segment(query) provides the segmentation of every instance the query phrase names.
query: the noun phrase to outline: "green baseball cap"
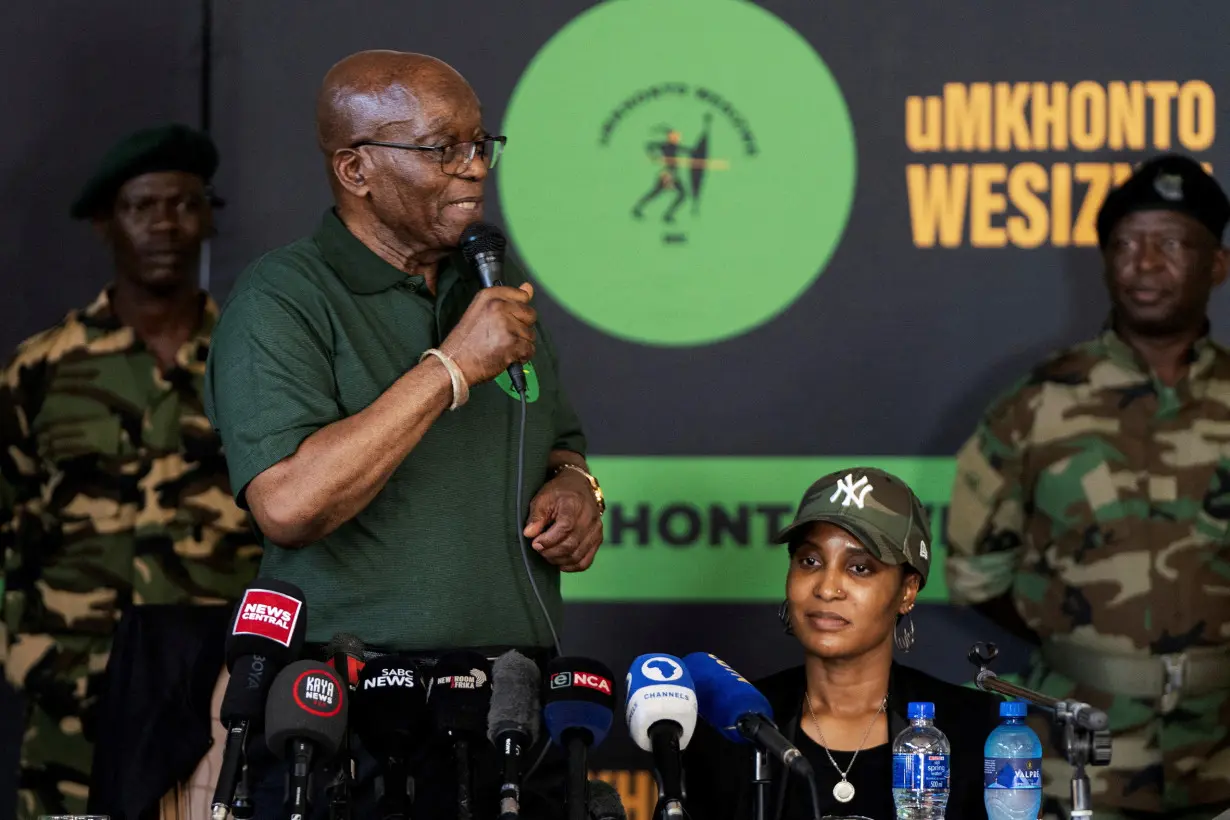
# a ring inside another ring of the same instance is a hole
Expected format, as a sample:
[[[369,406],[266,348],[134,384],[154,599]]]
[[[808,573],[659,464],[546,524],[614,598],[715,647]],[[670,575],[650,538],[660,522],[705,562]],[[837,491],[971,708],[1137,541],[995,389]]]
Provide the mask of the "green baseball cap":
[[[800,503],[794,520],[773,539],[773,543],[790,543],[810,524],[829,521],[853,534],[873,556],[887,564],[906,564],[920,572],[922,585],[926,582],[930,568],[931,539],[927,513],[919,499],[904,481],[878,468],[857,467],[835,472],[820,478],[807,489]]]

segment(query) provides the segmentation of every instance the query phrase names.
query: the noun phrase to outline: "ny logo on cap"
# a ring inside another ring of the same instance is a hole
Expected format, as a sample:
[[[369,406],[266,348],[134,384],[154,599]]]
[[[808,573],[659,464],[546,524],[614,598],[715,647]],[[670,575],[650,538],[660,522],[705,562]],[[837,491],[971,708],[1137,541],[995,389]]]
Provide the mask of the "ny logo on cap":
[[[848,507],[852,501],[859,509],[863,508],[866,495],[874,489],[865,475],[855,483],[851,474],[847,474],[844,478],[839,481],[834,492],[830,498],[830,502],[836,501],[843,492],[842,507]]]
[[[1164,199],[1171,201],[1179,201],[1183,200],[1182,177],[1180,174],[1171,174],[1159,173],[1155,179],[1154,184],[1155,191]]]

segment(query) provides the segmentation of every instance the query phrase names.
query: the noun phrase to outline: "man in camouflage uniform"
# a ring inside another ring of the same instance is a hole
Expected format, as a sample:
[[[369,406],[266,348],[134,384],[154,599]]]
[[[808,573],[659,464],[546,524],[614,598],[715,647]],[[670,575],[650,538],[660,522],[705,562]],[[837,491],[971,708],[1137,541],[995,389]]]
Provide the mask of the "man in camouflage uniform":
[[[1211,817],[1230,807],[1230,352],[1210,339],[1206,313],[1210,293],[1227,275],[1228,252],[1220,245],[1230,206],[1217,183],[1188,158],[1169,155],[1148,162],[1107,198],[1096,223],[1113,313],[1102,335],[1052,356],[993,405],[960,453],[950,515],[948,578],[954,602],[973,604],[987,615],[1039,643],[1028,685],[1056,698],[1075,698],[1107,711],[1114,741],[1110,767],[1088,767],[1096,816]],[[1067,812],[1071,770],[1049,747],[1049,734],[1041,734],[1049,753],[1043,769],[1048,805]]]
[[[245,517],[233,503],[219,440],[201,409],[202,378],[217,307],[195,284],[200,250],[212,227],[208,182],[217,165],[217,153],[207,137],[177,125],[135,133],[112,149],[73,207],[73,217],[92,220],[113,255],[115,279],[91,305],[23,343],[0,378],[0,553],[5,589],[0,649],[9,681],[24,693],[27,719],[22,745],[17,817],[85,811],[96,706],[114,628],[123,610],[130,605],[218,603],[234,600],[255,574],[261,553]]]

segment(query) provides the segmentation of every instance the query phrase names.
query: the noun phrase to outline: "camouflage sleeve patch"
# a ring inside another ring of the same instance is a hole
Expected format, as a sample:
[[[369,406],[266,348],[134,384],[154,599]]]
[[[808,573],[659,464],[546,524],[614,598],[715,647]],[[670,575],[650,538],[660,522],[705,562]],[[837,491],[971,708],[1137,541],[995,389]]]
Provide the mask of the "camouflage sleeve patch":
[[[1032,425],[1032,399],[1037,391],[1032,386],[1035,376],[1021,381],[991,406],[975,432],[958,453],[956,474],[947,522],[946,538],[949,549],[946,570],[951,599],[956,603],[979,603],[1002,595],[1010,589],[1023,551],[1025,519],[1022,480],[1025,447]]]

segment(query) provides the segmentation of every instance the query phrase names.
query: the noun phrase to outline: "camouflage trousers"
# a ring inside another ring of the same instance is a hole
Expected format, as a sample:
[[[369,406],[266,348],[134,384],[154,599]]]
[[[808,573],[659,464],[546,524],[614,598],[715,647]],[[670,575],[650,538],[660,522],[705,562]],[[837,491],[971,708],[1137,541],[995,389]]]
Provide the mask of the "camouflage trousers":
[[[1055,698],[1080,700],[1108,713],[1113,753],[1109,766],[1086,766],[1095,820],[1144,817],[1204,820],[1230,809],[1230,691],[1181,698],[1175,708],[1166,712],[1154,701],[1105,693],[1076,683],[1052,671],[1035,667],[1024,685]],[[1057,750],[1048,716],[1031,712],[1029,722],[1043,742],[1044,757],[1042,769],[1044,797],[1062,819],[1070,808],[1071,768]]]
[[[58,720],[36,706],[26,706],[26,729],[22,743],[18,785],[17,820],[35,820],[44,814],[84,814],[86,810],[90,767],[92,762],[93,746],[80,731],[80,722],[72,719]]]
[[[35,820],[43,814],[85,814],[93,752],[93,722],[98,693],[110,646],[110,638],[98,636],[69,636],[21,635],[10,648],[6,671],[11,681],[21,692],[24,702],[25,725],[21,746],[16,815],[17,820]]]

